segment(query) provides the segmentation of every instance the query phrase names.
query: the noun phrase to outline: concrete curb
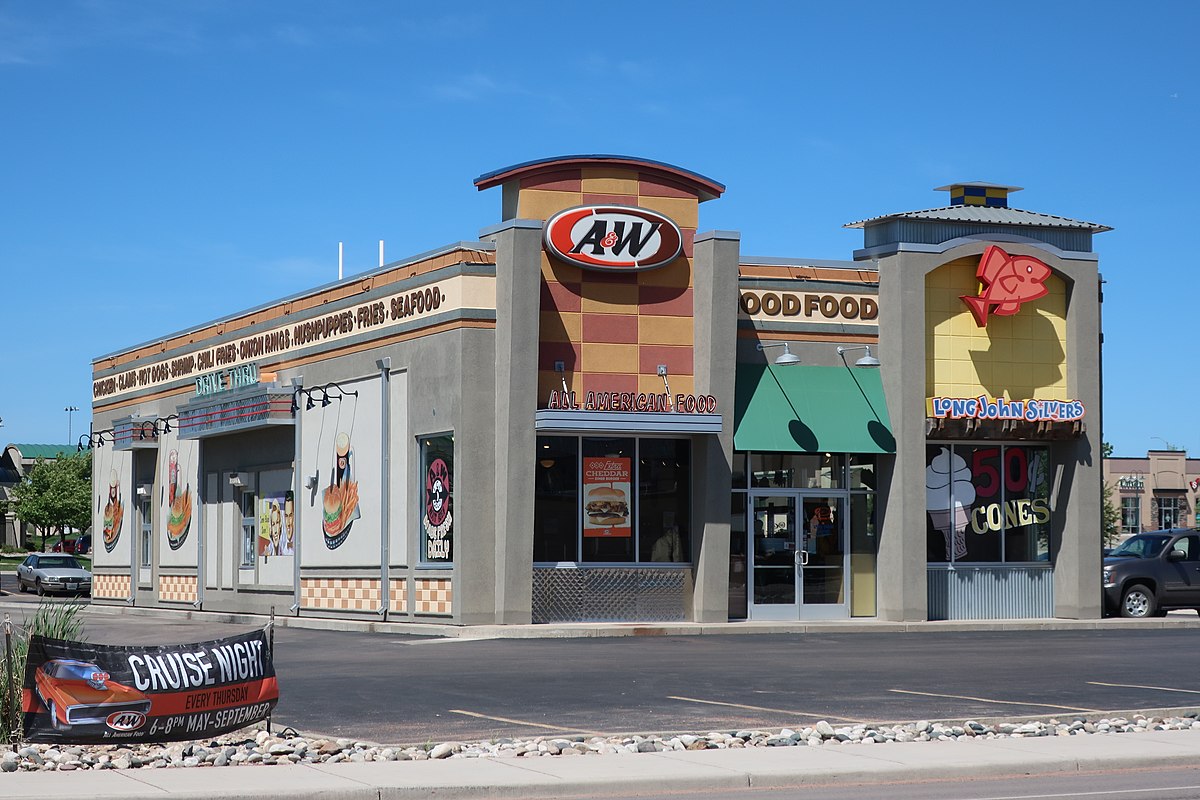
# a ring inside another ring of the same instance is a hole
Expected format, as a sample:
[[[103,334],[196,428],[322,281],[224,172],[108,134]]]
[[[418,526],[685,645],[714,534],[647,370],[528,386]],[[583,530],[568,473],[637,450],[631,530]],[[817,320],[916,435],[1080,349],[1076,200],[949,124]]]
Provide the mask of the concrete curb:
[[[85,796],[96,800],[166,796],[176,800],[245,800],[284,796],[306,800],[381,800],[385,798],[472,798],[476,797],[555,798],[583,794],[676,792],[801,787],[835,783],[953,780],[1171,766],[1192,767],[1200,760],[1200,730],[1124,734],[964,740],[960,741],[674,752],[648,754],[507,759],[452,759],[440,761],[321,765],[140,770],[0,774],[0,794],[8,800],[39,800],[54,796]]]
[[[844,633],[929,633],[990,631],[1003,632],[1027,631],[1200,629],[1200,617],[1191,612],[1179,612],[1162,618],[1144,619],[1113,618],[1076,620],[1062,619],[893,622],[872,619],[852,620],[777,622],[743,621],[720,623],[557,623],[518,625],[460,625],[362,620],[319,617],[275,616],[276,626],[283,628],[468,639],[598,638],[640,636],[743,635]],[[268,615],[155,607],[139,607],[92,603],[87,612],[99,616],[127,616],[261,626],[267,622]],[[11,611],[31,610],[37,606],[27,602],[0,600],[0,609]]]

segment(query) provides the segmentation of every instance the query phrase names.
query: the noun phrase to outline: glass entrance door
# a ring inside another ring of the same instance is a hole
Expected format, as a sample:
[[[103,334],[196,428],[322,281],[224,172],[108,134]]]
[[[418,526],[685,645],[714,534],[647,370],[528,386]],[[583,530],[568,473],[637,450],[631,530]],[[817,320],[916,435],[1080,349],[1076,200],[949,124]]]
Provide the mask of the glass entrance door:
[[[845,497],[796,492],[752,495],[748,511],[751,518],[747,534],[750,538],[749,618],[769,620],[834,619],[848,617],[846,573],[848,520],[846,514],[848,505]]]
[[[753,538],[748,551],[751,555],[750,619],[791,620],[798,618],[800,548],[800,530],[797,524],[797,497],[793,495],[753,495],[750,510],[752,519],[748,534]]]
[[[801,560],[801,618],[810,619],[843,618],[848,616],[847,588],[846,579],[848,518],[846,512],[848,505],[845,497],[805,496],[800,499],[806,520],[803,546],[805,552]]]

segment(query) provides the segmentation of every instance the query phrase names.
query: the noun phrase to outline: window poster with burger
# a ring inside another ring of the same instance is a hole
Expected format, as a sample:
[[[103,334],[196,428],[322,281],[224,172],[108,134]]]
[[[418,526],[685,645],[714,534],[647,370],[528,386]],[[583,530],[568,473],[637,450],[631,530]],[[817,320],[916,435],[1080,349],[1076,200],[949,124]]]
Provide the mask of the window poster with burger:
[[[583,483],[585,503],[583,533],[584,537],[632,537],[632,530],[630,519],[629,498],[631,482],[631,459],[614,457],[584,457],[583,462]]]

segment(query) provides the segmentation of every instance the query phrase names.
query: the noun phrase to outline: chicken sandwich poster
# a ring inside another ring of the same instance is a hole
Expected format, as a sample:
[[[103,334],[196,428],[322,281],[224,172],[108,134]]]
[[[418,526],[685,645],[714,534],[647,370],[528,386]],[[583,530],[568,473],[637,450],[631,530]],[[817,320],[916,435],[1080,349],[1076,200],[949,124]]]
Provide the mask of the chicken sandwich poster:
[[[278,699],[278,688],[266,628],[245,634],[201,643],[154,646],[113,646],[53,639],[32,635],[23,683],[24,739],[31,742],[118,744],[206,739],[268,719]]]

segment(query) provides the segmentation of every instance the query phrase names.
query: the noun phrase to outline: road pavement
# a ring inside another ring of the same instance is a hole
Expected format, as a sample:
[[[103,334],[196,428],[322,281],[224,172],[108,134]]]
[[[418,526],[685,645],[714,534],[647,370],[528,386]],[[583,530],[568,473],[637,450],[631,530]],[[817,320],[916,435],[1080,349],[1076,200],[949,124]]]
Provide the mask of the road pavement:
[[[276,663],[282,691],[275,722],[301,731],[393,743],[604,733],[692,731],[793,727],[825,719],[832,723],[1085,716],[1091,718],[1116,710],[1194,711],[1200,689],[1195,665],[1200,657],[1200,620],[1191,613],[1153,620],[1051,621],[894,625],[888,623],[694,626],[531,626],[492,628],[410,628],[324,620],[279,619],[276,634]],[[821,782],[927,780],[974,776],[1200,764],[1200,731],[1023,739],[595,756],[206,769],[0,774],[0,796],[16,798],[85,792],[97,798],[155,795],[189,797],[542,797],[621,792],[751,791],[767,786],[810,786]],[[85,629],[92,640],[131,643],[192,641],[226,635],[264,620],[246,617],[91,607]],[[0,609],[19,621],[35,607],[32,598],[0,597]]]

